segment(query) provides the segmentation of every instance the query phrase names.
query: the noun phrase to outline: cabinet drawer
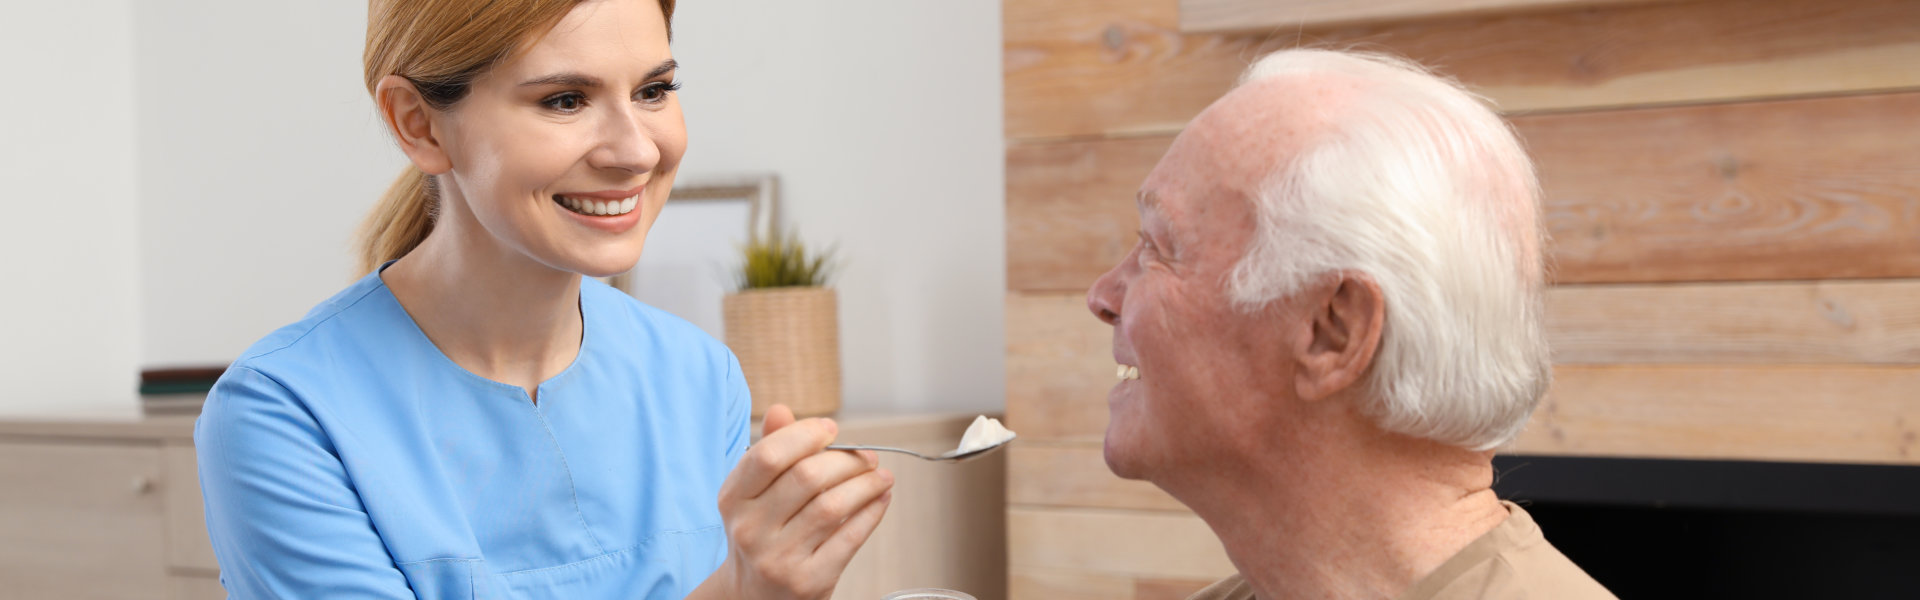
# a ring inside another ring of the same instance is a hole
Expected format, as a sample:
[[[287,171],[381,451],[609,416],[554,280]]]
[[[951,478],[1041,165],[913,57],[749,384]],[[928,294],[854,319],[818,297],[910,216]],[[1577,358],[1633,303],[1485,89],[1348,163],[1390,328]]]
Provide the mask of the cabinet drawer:
[[[219,582],[218,577],[213,575],[175,575],[168,578],[168,600],[225,600],[228,596]]]
[[[5,593],[23,598],[114,599],[150,597],[166,583],[161,454],[159,446],[0,441],[0,581],[6,582]]]
[[[169,567],[211,571],[217,571],[218,565],[212,550],[205,520],[204,505],[197,479],[196,457],[194,447],[186,443],[168,443],[164,450],[167,485],[164,492],[166,506],[167,552],[167,563]]]

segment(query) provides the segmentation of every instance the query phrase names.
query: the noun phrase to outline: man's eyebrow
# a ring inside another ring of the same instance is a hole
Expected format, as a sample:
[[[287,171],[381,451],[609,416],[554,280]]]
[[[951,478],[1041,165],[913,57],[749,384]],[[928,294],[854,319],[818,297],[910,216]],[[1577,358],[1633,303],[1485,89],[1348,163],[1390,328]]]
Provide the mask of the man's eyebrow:
[[[1150,215],[1161,216],[1164,220],[1164,216],[1159,198],[1153,193],[1149,191],[1143,190],[1136,194],[1136,202],[1137,208],[1143,217]]]
[[[575,72],[563,72],[544,76],[521,82],[519,86],[552,86],[593,88],[602,86],[602,81],[595,77]],[[654,79],[676,70],[678,66],[677,61],[669,59],[657,65],[647,73],[643,79]]]

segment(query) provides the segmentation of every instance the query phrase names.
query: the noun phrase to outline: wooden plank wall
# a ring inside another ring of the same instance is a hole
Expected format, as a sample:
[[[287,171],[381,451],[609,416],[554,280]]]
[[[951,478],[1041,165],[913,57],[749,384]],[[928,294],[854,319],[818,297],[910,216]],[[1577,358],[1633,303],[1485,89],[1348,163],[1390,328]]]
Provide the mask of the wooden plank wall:
[[[1009,455],[1010,597],[1018,599],[1094,598],[1148,600],[1179,598],[1232,569],[1204,524],[1153,486],[1108,475],[1099,451],[1111,378],[1110,330],[1085,311],[1084,289],[1128,250],[1134,236],[1133,191],[1187,120],[1228,89],[1243,67],[1266,50],[1305,44],[1385,50],[1431,64],[1497,102],[1535,155],[1545,190],[1556,283],[1549,300],[1557,382],[1514,451],[1528,453],[1920,464],[1920,134],[1920,3],[1907,0],[1711,0],[1589,3],[1583,8],[1542,9],[1556,2],[1520,1],[1527,11],[1450,17],[1370,17],[1372,24],[1342,27],[1303,12],[1297,24],[1224,32],[1217,16],[1201,30],[1181,31],[1180,0],[1024,0],[1003,2],[1008,201],[1008,418],[1023,440]]]

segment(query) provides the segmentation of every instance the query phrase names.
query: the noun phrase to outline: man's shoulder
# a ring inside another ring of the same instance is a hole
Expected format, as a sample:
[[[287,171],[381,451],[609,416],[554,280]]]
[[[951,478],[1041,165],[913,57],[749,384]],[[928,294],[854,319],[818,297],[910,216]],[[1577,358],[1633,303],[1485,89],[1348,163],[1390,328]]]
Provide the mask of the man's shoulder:
[[[1616,600],[1615,596],[1546,540],[1540,529],[1522,508],[1507,502],[1510,517],[1407,591],[1400,600],[1517,600],[1547,598],[1559,600]]]
[[[1618,600],[1613,594],[1549,545],[1544,551],[1502,555],[1475,568],[1461,573],[1429,594],[1403,596],[1401,600],[1533,600],[1549,598],[1557,600]]]

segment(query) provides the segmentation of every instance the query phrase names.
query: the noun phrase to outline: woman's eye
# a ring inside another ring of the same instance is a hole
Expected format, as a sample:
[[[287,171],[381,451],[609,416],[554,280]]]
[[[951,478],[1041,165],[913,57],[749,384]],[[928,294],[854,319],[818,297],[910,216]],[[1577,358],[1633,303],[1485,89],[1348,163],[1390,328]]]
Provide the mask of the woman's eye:
[[[669,93],[679,90],[681,86],[677,83],[656,82],[643,87],[635,94],[635,98],[641,102],[652,103],[663,102]]]
[[[549,97],[541,103],[551,109],[562,112],[576,112],[585,106],[585,97],[577,93],[570,92]]]

